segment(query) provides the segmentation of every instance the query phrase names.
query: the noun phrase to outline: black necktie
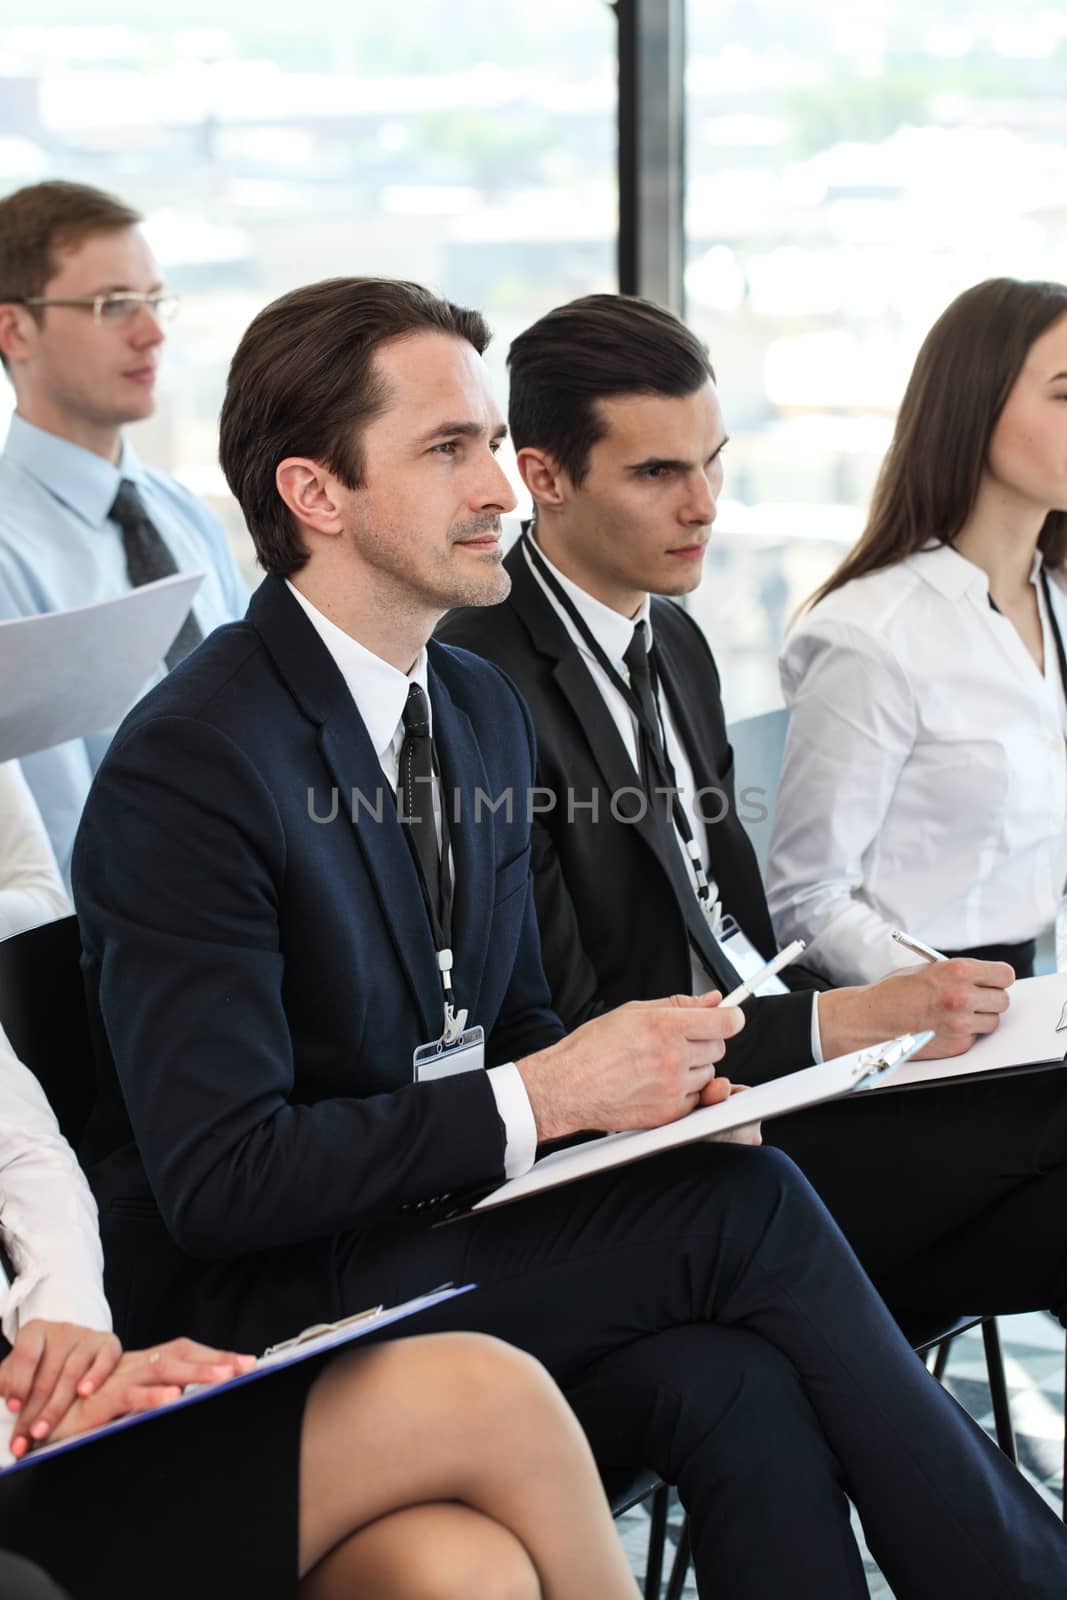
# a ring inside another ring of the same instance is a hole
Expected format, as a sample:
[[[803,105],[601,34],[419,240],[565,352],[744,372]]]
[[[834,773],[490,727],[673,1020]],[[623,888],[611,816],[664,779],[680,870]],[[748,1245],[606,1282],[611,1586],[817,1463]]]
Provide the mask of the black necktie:
[[[667,769],[658,710],[651,679],[646,624],[641,620],[634,625],[632,639],[623,657],[629,676],[630,686],[638,701],[641,711],[638,740],[639,750],[639,769],[646,792],[651,796],[658,773],[666,774]]]
[[[433,809],[433,762],[428,703],[425,692],[417,683],[411,683],[402,716],[405,734],[400,753],[397,792],[399,814],[436,916],[440,920],[443,914],[442,866]]]
[[[717,986],[725,994],[738,985],[738,975],[711,930],[694,887],[670,809],[665,809],[670,798],[654,792],[657,785],[672,782],[651,675],[646,624],[643,620],[635,623],[631,642],[623,656],[629,675],[630,686],[641,709],[638,743],[642,784],[648,797],[649,813],[655,824],[679,904],[684,911],[690,940]]]
[[[137,587],[176,574],[180,569],[158,530],[148,516],[138,490],[131,480],[122,479],[108,516],[121,527],[128,576],[132,586]],[[167,670],[172,669],[202,641],[203,633],[191,610],[165,656]]]

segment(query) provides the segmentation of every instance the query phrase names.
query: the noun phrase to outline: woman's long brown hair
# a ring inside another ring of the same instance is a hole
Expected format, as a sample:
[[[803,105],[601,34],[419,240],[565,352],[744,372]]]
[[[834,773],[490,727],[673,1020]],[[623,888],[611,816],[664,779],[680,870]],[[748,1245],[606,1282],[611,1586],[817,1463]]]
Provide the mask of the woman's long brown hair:
[[[855,546],[807,604],[812,606],[856,577],[893,565],[934,542],[949,544],[961,530],[975,505],[995,425],[1034,341],[1067,311],[1067,285],[1000,278],[987,280],[964,292],[945,310],[929,332],[919,352],[900,407],[893,438],[878,476],[864,532]],[[1047,565],[1061,567],[1067,557],[1067,511],[1049,511],[1038,542]]]

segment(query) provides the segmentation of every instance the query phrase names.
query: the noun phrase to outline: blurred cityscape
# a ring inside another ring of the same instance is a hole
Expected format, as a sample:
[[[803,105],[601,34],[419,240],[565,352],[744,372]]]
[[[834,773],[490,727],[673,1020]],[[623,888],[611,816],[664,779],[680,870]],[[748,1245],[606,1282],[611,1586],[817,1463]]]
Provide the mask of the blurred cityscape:
[[[55,175],[109,187],[145,210],[152,243],[184,305],[171,333],[159,413],[135,435],[143,456],[177,475],[221,510],[251,575],[250,548],[217,467],[215,425],[229,356],[246,323],[264,303],[299,282],[364,271],[413,277],[486,311],[497,333],[491,359],[502,390],[508,340],[548,307],[581,293],[615,288],[615,20],[605,0],[540,0],[536,8],[474,0],[408,0],[395,21],[379,8],[306,0],[297,10],[272,0],[155,0],[150,9],[112,0],[76,0],[9,0],[0,23],[0,193]],[[1033,0],[983,11],[963,1],[688,0],[687,316],[713,352],[730,433],[726,489],[704,583],[692,603],[720,658],[733,717],[777,702],[776,654],[788,616],[855,537],[914,352],[931,321],[958,290],[990,274],[1067,278],[1067,12]]]

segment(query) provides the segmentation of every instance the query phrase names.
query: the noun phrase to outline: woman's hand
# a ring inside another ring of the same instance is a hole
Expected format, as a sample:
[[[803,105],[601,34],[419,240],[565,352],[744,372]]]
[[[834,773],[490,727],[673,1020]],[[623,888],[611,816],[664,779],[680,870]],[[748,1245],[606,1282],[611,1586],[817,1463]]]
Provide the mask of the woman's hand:
[[[11,1443],[12,1454],[20,1458],[33,1444],[68,1438],[132,1412],[148,1410],[178,1399],[187,1385],[216,1383],[249,1371],[256,1364],[253,1356],[220,1351],[186,1339],[177,1339],[149,1350],[123,1353],[116,1339],[113,1348],[119,1352],[103,1378],[92,1368],[80,1382],[70,1383],[63,1375],[46,1401],[31,1417],[26,1407],[20,1412]],[[89,1331],[55,1324],[37,1324],[49,1334],[58,1328],[85,1336]]]
[[[18,1418],[14,1438],[41,1440],[60,1417],[64,1415],[78,1395],[88,1397],[112,1374],[122,1354],[121,1344],[115,1335],[70,1324],[33,1319],[20,1328],[10,1353],[0,1364],[0,1397]]]

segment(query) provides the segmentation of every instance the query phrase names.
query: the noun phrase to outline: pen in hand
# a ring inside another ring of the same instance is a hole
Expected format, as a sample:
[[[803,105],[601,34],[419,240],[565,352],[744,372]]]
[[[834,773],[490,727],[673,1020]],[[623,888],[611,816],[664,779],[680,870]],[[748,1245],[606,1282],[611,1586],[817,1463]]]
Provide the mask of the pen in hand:
[[[774,957],[770,962],[726,996],[721,1002],[721,1006],[735,1006],[743,1003],[768,979],[776,974],[800,955],[805,948],[805,941],[797,939],[793,941]]]
[[[946,956],[916,938],[896,929],[891,932],[891,938],[903,947],[920,956],[929,962],[940,962],[948,960]]]

